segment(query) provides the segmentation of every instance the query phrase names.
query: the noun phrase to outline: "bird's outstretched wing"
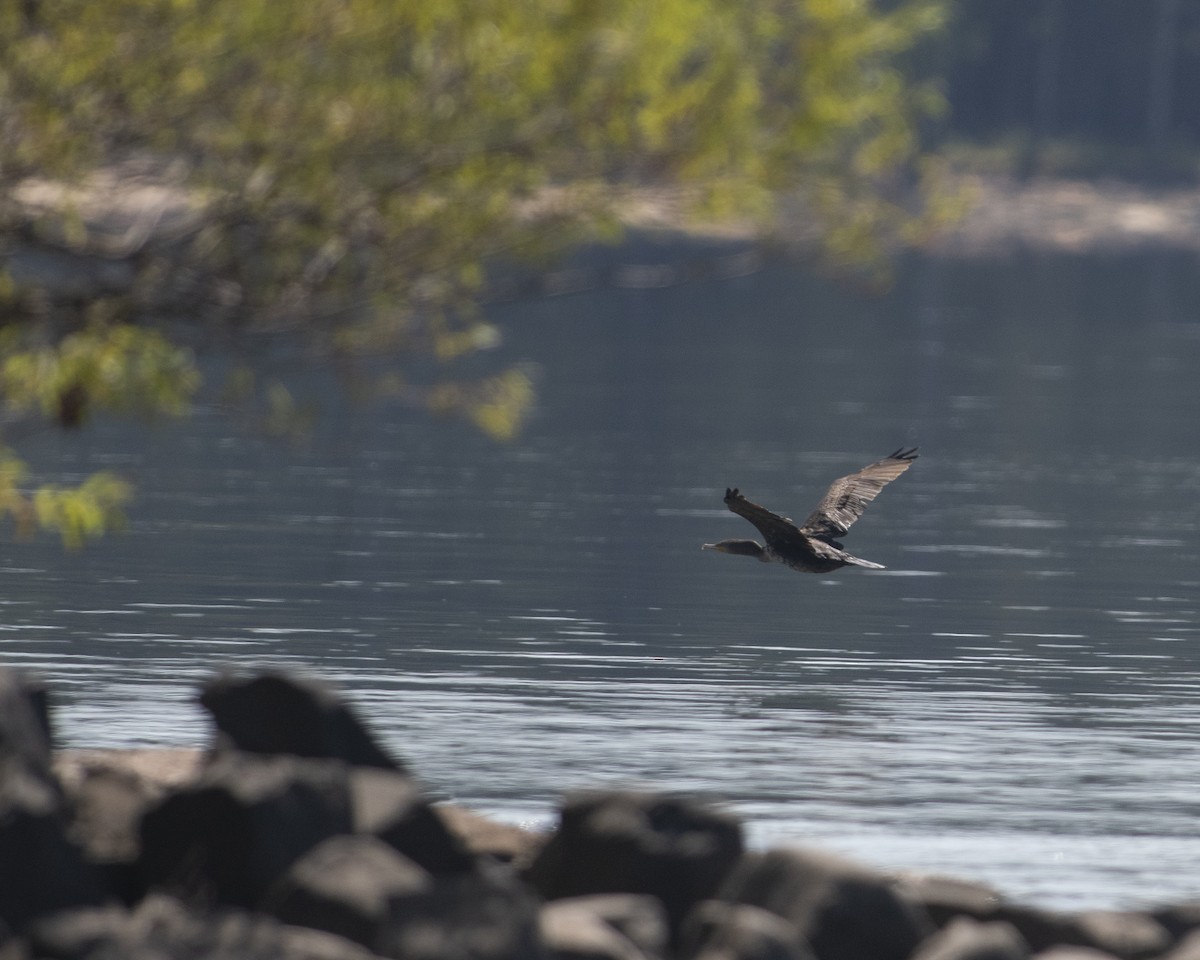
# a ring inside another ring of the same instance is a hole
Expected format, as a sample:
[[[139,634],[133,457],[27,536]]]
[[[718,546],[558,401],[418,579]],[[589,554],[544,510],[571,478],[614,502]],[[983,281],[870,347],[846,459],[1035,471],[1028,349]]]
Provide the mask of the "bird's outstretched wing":
[[[917,457],[916,447],[909,450],[899,449],[889,456],[865,467],[857,472],[834,481],[818,506],[799,529],[809,536],[830,538],[846,534],[851,525],[862,515],[868,503],[875,499],[884,486],[904,473]]]
[[[760,532],[768,544],[776,547],[794,544],[803,547],[805,539],[792,521],[748,500],[737,488],[726,490],[724,501],[728,509],[752,523]]]

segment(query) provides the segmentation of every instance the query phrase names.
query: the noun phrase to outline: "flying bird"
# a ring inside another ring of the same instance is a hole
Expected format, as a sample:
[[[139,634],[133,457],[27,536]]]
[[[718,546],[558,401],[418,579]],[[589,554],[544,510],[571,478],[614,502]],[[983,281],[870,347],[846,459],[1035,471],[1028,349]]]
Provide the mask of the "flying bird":
[[[916,447],[906,450],[902,448],[854,473],[834,481],[817,507],[801,526],[750,501],[735,488],[725,490],[724,502],[728,509],[752,523],[764,537],[765,546],[754,540],[735,539],[703,544],[702,549],[753,557],[761,561],[782,563],[799,572],[824,573],[849,565],[882,570],[883,565],[858,558],[848,553],[835,537],[844,535],[886,484],[903,474],[917,457]]]

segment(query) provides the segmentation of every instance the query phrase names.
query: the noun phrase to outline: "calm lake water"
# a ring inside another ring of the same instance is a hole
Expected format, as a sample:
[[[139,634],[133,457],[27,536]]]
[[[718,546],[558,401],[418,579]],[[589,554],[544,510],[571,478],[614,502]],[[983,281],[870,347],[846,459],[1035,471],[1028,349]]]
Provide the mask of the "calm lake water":
[[[589,786],[645,786],[702,794],[744,815],[753,843],[810,843],[882,866],[930,869],[988,881],[1009,895],[1055,906],[1130,905],[1200,896],[1200,287],[1194,258],[1158,257],[908,263],[891,292],[875,298],[787,263],[736,279],[698,279],[662,290],[613,288],[491,306],[506,342],[479,370],[525,360],[538,367],[539,407],[521,438],[507,446],[395,406],[355,412],[315,373],[309,382],[324,411],[309,444],[298,448],[249,435],[210,409],[184,425],[154,431],[111,424],[78,438],[45,436],[21,451],[65,480],[101,466],[122,470],[140,486],[129,531],[69,557],[52,541],[1,545],[0,663],[37,667],[53,685],[61,742],[73,746],[204,744],[210,729],[193,700],[195,685],[219,664],[300,667],[340,685],[384,743],[414,766],[433,792],[524,823],[546,823],[562,791]],[[720,503],[725,486],[802,519],[831,480],[903,445],[921,445],[921,460],[882,494],[846,539],[850,550],[889,569],[810,576],[698,549],[702,542],[754,533]],[[649,262],[723,253],[644,245],[611,256]]]

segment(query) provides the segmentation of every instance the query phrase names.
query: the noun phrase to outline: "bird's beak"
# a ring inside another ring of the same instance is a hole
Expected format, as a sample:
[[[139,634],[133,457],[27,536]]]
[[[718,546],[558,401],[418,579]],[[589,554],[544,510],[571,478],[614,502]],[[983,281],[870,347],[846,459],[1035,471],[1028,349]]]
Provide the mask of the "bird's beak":
[[[718,544],[710,543],[706,543],[701,546],[701,550],[712,550],[722,552],[722,547]]]

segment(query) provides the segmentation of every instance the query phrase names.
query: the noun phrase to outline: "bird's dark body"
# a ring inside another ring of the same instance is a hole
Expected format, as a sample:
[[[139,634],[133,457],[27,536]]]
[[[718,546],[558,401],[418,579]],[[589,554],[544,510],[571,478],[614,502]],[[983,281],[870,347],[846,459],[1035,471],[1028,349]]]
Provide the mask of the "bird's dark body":
[[[852,560],[837,559],[830,557],[823,558],[815,555],[781,555],[767,544],[764,548],[767,562],[777,562],[799,572],[818,573],[826,573],[851,564]]]
[[[724,501],[727,508],[752,523],[763,536],[766,545],[750,540],[727,540],[712,544],[704,544],[702,548],[740,555],[753,556],[764,562],[778,562],[800,572],[826,573],[848,565],[879,569],[883,565],[852,556],[834,536],[843,536],[884,486],[907,470],[916,457],[916,447],[909,450],[899,449],[891,455],[833,483],[818,506],[801,526],[750,501],[736,488],[726,489]]]

